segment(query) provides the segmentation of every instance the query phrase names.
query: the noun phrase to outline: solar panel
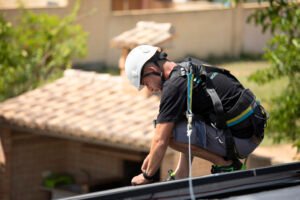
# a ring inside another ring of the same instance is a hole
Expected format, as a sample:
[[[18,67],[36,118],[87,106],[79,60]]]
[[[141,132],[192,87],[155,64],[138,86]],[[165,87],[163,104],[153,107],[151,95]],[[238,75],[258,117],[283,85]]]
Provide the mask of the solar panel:
[[[293,162],[295,163],[284,164],[273,166],[247,170],[227,173],[209,175],[201,177],[196,177],[192,178],[194,189],[196,199],[228,198],[232,199],[247,195],[255,195],[256,199],[269,199],[274,194],[269,191],[277,192],[276,199],[282,199],[288,195],[289,199],[299,199],[300,191],[300,162]],[[182,179],[173,181],[156,183],[139,186],[131,186],[125,187],[82,195],[61,199],[62,200],[96,200],[129,199],[133,200],[150,199],[176,200],[185,199],[189,199],[190,195],[188,185],[188,179]]]

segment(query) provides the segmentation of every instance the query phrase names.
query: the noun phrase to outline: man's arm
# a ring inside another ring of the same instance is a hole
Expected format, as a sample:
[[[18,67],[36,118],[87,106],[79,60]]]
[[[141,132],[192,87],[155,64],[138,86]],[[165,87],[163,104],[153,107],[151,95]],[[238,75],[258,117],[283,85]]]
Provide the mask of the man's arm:
[[[154,137],[153,137],[149,154],[144,162],[142,167],[143,171],[146,175],[150,177],[154,175],[160,166],[166,151],[169,144],[170,137],[171,137],[174,125],[174,123],[162,123],[157,125]],[[150,182],[149,180],[145,179],[142,173],[140,175],[136,176],[132,179],[132,184],[135,185],[146,184]]]
[[[180,152],[180,155],[178,163],[174,173],[175,174],[175,178],[178,179],[184,178],[188,177],[189,173],[189,163],[188,146],[185,144],[178,143],[175,141],[170,139],[169,146],[175,150]],[[192,157],[192,162],[193,160],[193,155]]]
[[[180,153],[180,156],[177,167],[175,171],[175,175],[176,179],[180,179],[185,178],[189,176],[189,155],[186,153]],[[193,162],[193,158],[192,156],[192,160]]]

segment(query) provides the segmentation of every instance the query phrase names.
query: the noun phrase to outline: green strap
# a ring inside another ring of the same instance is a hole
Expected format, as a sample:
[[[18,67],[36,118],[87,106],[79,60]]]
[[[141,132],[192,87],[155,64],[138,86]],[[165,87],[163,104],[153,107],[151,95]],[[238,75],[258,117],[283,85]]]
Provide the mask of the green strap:
[[[192,120],[193,116],[192,109],[192,103],[193,87],[193,83],[194,75],[191,66],[186,75],[187,77],[187,110],[186,114],[187,120],[187,136],[190,136],[192,133]]]

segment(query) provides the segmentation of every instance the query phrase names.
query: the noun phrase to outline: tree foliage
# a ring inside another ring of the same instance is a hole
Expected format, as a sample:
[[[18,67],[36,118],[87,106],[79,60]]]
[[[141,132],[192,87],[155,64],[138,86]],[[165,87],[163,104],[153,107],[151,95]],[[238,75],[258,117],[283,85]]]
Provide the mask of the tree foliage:
[[[80,26],[75,24],[76,16],[79,9],[79,4],[77,3],[72,10],[71,14],[63,18],[57,16],[45,14],[36,14],[27,10],[23,9],[20,19],[13,25],[2,16],[0,14],[0,101],[16,96],[24,92],[32,89],[52,79],[56,78],[62,74],[63,70],[71,66],[71,62],[73,58],[82,56],[86,54],[86,41],[87,35]]]
[[[264,56],[270,63],[271,67],[264,70],[260,70],[249,78],[261,84],[283,77],[288,77],[288,83],[286,89],[278,97],[274,98],[272,105],[271,116],[269,124],[270,132],[277,143],[284,139],[293,142],[296,147],[300,150],[300,128],[299,130],[300,120],[299,118],[300,114],[300,66],[300,5],[298,1],[284,0],[268,0],[270,5],[270,6],[256,11],[255,13],[250,16],[248,20],[262,26],[263,32],[270,30],[273,36],[268,43]]]

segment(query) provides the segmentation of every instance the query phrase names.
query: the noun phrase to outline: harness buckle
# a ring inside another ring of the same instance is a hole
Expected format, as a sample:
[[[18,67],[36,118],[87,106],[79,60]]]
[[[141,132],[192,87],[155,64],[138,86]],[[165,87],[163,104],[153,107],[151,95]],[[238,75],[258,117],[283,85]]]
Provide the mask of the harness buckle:
[[[180,74],[181,76],[185,76],[187,74],[185,69],[182,67],[180,69]]]
[[[193,113],[189,113],[187,110],[186,114],[187,120],[187,135],[190,136],[192,132],[192,125],[193,117]]]
[[[190,113],[187,112],[186,114],[187,120],[189,124],[192,124],[193,115],[194,114]]]

